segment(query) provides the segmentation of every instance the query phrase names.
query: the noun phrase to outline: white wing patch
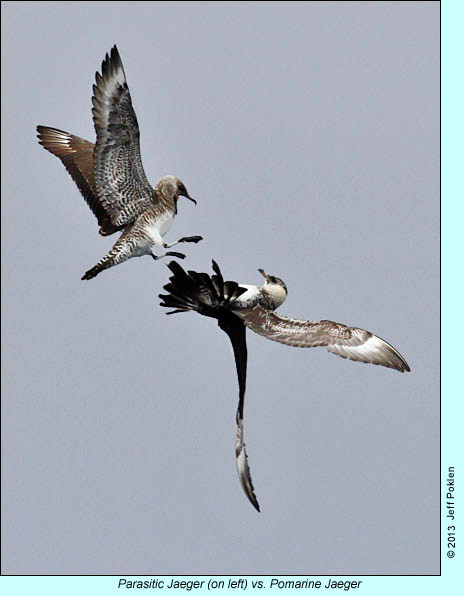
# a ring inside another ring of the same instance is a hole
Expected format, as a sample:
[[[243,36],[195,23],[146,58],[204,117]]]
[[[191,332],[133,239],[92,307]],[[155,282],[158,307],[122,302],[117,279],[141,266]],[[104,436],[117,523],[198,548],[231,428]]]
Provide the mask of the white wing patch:
[[[371,335],[365,342],[359,345],[350,345],[346,343],[340,343],[334,342],[328,344],[328,351],[345,358],[357,361],[385,366],[403,371],[410,370],[401,355],[396,349],[385,341],[375,335]]]

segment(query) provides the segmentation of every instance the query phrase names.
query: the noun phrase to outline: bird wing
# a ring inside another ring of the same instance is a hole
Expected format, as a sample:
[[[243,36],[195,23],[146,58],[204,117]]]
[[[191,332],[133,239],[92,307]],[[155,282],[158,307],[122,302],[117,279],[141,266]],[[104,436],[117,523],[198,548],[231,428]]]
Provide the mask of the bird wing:
[[[244,411],[244,402],[246,386],[247,358],[246,333],[246,328],[241,319],[231,313],[226,311],[218,320],[218,324],[221,329],[227,333],[232,344],[235,360],[239,386],[239,402],[236,417],[237,426],[235,454],[236,452],[236,462],[239,479],[242,487],[249,500],[258,512],[260,508],[253,486],[244,439],[244,423],[243,419]]]
[[[96,73],[96,83],[93,87],[93,117],[97,138],[94,153],[94,176],[99,199],[105,210],[109,213],[112,223],[116,226],[126,225],[131,222],[139,215],[153,206],[154,192],[147,179],[142,164],[139,139],[140,135],[137,121],[119,52],[115,46],[111,49],[110,57],[107,53],[102,65],[102,74]]]
[[[239,387],[239,400],[236,418],[237,425],[235,450],[237,468],[240,482],[245,493],[252,504],[259,511],[259,504],[254,491],[244,440],[244,425],[243,421],[246,384],[247,362],[246,328],[242,320],[231,311],[231,306],[237,298],[243,294],[246,290],[233,281],[225,281],[217,263],[213,260],[213,267],[214,275],[192,271],[185,271],[179,263],[172,261],[168,266],[172,273],[168,283],[164,287],[168,294],[160,294],[161,306],[174,309],[166,314],[173,314],[181,312],[195,311],[204,316],[216,318],[219,326],[228,336],[231,342],[234,354]]]
[[[169,294],[158,296],[162,299],[161,306],[176,309],[166,314],[172,314],[194,310],[203,315],[218,319],[222,315],[232,309],[233,302],[247,290],[232,281],[224,281],[222,274],[216,262],[213,260],[213,269],[216,274],[211,276],[206,273],[201,273],[194,271],[185,271],[180,264],[172,260],[167,266],[173,274],[169,279],[169,283],[162,287]]]
[[[308,347],[327,346],[328,351],[342,357],[361,362],[385,366],[403,372],[410,371],[408,364],[398,351],[384,340],[363,329],[348,326],[328,320],[314,321],[299,320],[281,316],[272,311],[257,307],[235,311],[237,315],[241,317],[247,327],[253,331],[271,340],[297,347]]]
[[[37,130],[40,145],[59,158],[76,184],[88,205],[96,217],[99,225],[101,226],[100,233],[105,236],[116,232],[119,228],[112,225],[108,214],[102,205],[98,197],[95,182],[93,168],[93,160],[94,144],[86,140],[61,130],[44,126],[38,126]]]

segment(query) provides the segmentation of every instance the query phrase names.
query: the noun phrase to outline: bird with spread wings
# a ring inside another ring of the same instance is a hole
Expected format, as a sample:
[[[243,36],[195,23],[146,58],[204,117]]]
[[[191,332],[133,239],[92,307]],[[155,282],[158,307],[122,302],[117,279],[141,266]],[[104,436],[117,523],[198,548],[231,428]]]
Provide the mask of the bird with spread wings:
[[[39,142],[42,146],[61,160],[97,219],[101,235],[106,236],[121,231],[121,236],[108,253],[92,268],[85,273],[82,279],[91,279],[104,270],[137,256],[149,255],[156,260],[168,255],[184,258],[184,254],[170,251],[158,256],[151,251],[154,246],[168,248],[182,242],[200,242],[201,236],[184,237],[168,244],[162,238],[170,228],[177,213],[178,196],[183,196],[196,203],[180,179],[172,175],[163,177],[154,189],[148,182],[142,163],[139,140],[140,134],[137,120],[119,52],[115,45],[102,63],[101,74],[96,72],[96,83],[93,87],[93,118],[96,134],[95,144],[59,129],[43,126],[37,126]]]
[[[259,511],[259,505],[254,489],[245,448],[243,422],[247,367],[246,327],[268,339],[288,345],[301,348],[324,346],[332,353],[351,360],[379,365],[403,372],[410,372],[408,364],[398,351],[387,342],[368,331],[327,320],[315,321],[294,319],[279,315],[275,311],[286,299],[287,287],[280,278],[270,275],[259,269],[265,280],[264,286],[240,284],[234,281],[225,281],[217,263],[213,261],[214,275],[185,270],[173,260],[168,266],[173,274],[164,288],[168,293],[159,295],[162,301],[161,306],[175,309],[166,314],[195,311],[202,315],[217,319],[219,327],[227,334],[231,342],[235,359],[239,388],[239,400],[236,418],[236,461],[240,482],[250,502]]]

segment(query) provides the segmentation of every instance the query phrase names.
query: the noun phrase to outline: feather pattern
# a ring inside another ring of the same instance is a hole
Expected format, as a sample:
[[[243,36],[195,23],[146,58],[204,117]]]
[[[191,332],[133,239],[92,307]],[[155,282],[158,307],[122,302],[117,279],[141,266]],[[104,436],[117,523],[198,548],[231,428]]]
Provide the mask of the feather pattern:
[[[94,144],[84,139],[58,129],[39,125],[37,128],[40,145],[59,158],[78,187],[85,200],[97,219],[100,229],[100,234],[108,235],[122,229],[113,225],[109,215],[98,198],[93,169],[93,162]]]
[[[93,117],[97,139],[94,154],[94,168],[97,191],[100,201],[109,214],[112,222],[116,226],[127,225],[139,215],[156,204],[155,194],[147,179],[143,168],[140,150],[140,134],[137,120],[119,53],[115,45],[102,63],[102,74],[96,73],[96,83],[93,87]]]
[[[383,366],[397,370],[401,372],[410,371],[408,364],[397,350],[384,340],[363,329],[348,326],[328,320],[314,321],[299,320],[278,315],[273,311],[266,310],[258,305],[253,308],[240,310],[236,313],[241,317],[247,327],[256,333],[273,341],[296,347],[304,348],[322,346],[327,346],[329,352],[351,360]]]
[[[119,52],[115,45],[102,63],[102,73],[96,73],[96,84],[93,88],[93,114],[97,139],[95,144],[59,129],[42,126],[37,127],[39,142],[42,146],[60,159],[73,179],[100,225],[100,234],[106,236],[118,231],[123,232],[111,250],[93,267],[86,272],[82,279],[91,279],[102,271],[136,256],[150,255],[156,260],[168,255],[184,258],[184,253],[169,252],[157,257],[151,250],[153,246],[169,248],[180,242],[199,242],[202,236],[185,237],[169,244],[164,242],[163,237],[170,228],[177,213],[178,196],[185,196],[195,203],[182,182],[176,176],[164,176],[153,189],[146,179],[141,160],[139,140],[139,130]]]

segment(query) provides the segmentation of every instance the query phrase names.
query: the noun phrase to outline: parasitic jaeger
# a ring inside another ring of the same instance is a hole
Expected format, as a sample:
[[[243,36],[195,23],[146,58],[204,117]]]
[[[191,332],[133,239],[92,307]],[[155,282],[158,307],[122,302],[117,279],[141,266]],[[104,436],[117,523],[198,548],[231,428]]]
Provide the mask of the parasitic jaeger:
[[[122,230],[121,236],[105,257],[83,275],[82,280],[91,279],[104,270],[137,256],[150,255],[156,260],[169,255],[184,258],[183,253],[169,252],[157,257],[152,251],[153,246],[168,248],[182,242],[200,242],[201,236],[184,237],[168,244],[162,239],[173,224],[179,196],[183,196],[196,203],[180,179],[171,175],[163,177],[154,189],[148,182],[142,164],[139,140],[140,134],[137,120],[119,53],[115,45],[102,63],[102,74],[96,73],[96,83],[93,87],[92,110],[96,136],[95,144],[61,130],[44,126],[37,126],[39,142],[45,148],[60,159],[76,184],[100,225],[99,234],[106,236]]]
[[[286,299],[288,289],[282,280],[259,269],[265,280],[264,286],[247,285],[224,280],[217,263],[212,260],[214,275],[192,271],[187,272],[174,260],[167,265],[173,274],[164,288],[169,294],[160,294],[161,306],[175,309],[167,314],[192,311],[217,319],[219,327],[229,336],[234,354],[239,386],[239,400],[236,418],[236,460],[239,479],[246,495],[255,508],[260,511],[259,504],[254,491],[244,440],[243,420],[247,362],[246,327],[270,340],[297,347],[309,347],[326,346],[329,352],[351,360],[385,366],[401,372],[410,371],[408,364],[398,351],[384,340],[365,330],[327,320],[315,321],[300,320],[277,315],[275,311]]]

